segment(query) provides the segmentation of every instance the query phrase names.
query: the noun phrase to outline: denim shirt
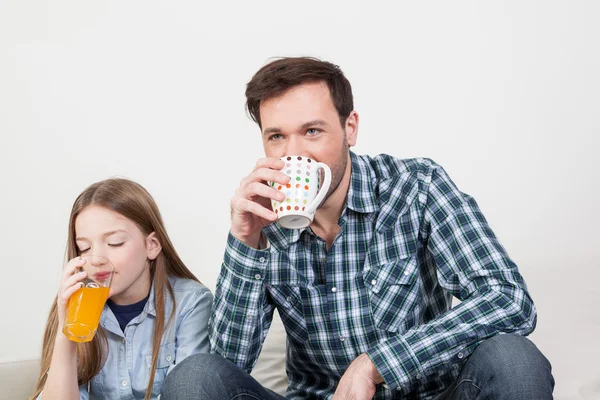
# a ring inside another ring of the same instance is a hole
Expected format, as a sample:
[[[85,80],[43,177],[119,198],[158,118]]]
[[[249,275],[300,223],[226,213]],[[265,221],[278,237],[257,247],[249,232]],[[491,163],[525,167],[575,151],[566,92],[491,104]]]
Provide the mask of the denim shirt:
[[[154,298],[154,286],[152,286],[149,298],[142,313],[128,323],[124,334],[108,304],[104,307],[100,323],[104,330],[108,341],[108,352],[106,361],[101,371],[89,383],[89,393],[87,384],[80,386],[80,396],[81,400],[94,399],[144,399],[150,376],[152,361],[152,351],[154,324],[156,316]],[[208,325],[213,296],[208,288],[198,282],[184,278],[170,277],[176,303],[176,311],[169,330],[164,333],[160,349],[153,386],[152,399],[159,398],[162,385],[167,374],[179,363],[192,354],[209,352]],[[166,290],[165,297],[165,316],[167,320],[173,307],[173,303]]]

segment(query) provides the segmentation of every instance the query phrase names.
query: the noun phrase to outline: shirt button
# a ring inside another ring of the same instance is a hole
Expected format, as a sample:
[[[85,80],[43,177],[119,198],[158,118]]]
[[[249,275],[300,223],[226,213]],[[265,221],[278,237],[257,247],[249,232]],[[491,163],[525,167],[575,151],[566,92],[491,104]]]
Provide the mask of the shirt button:
[[[417,373],[415,377],[417,378],[415,379],[419,379],[417,380],[421,379],[422,375],[421,377],[421,374]]]
[[[169,362],[173,359],[172,358],[171,355],[167,355],[166,357],[166,361]]]
[[[256,274],[255,277],[255,279],[260,280],[261,279],[261,275],[260,274]]]
[[[122,340],[123,345],[124,344],[126,343],[126,339],[124,337]]]
[[[340,335],[339,339],[341,340],[339,341],[343,341],[341,342],[345,341],[345,337],[342,335]]]
[[[335,288],[334,286],[331,290],[332,292],[336,292],[337,290],[336,286]]]
[[[376,280],[372,280],[371,283],[371,285],[376,285],[377,281]]]
[[[259,260],[262,264],[263,263],[266,261],[264,257],[260,257]]]
[[[247,317],[250,317],[248,318],[252,317],[253,314],[252,311],[248,311],[247,313]]]
[[[461,359],[464,357],[464,353],[463,352],[459,352],[457,355],[458,358]]]
[[[404,271],[404,275],[407,276],[409,275],[409,271]]]
[[[321,259],[320,261],[323,263],[326,263],[326,258],[324,257],[322,258]]]
[[[123,380],[121,383],[123,387],[126,387],[127,385],[127,381]]]
[[[291,302],[292,299],[291,296],[289,296],[286,298],[287,302]]]

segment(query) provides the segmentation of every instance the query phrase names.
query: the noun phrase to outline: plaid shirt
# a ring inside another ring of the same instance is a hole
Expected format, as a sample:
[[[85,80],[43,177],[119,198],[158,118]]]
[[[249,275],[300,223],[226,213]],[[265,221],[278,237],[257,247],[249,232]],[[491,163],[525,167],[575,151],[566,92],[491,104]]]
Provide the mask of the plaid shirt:
[[[271,245],[265,250],[252,249],[229,235],[215,294],[213,312],[209,325],[212,350],[251,372],[270,326],[274,309],[278,310],[287,332],[287,370],[289,381],[287,396],[291,398],[330,398],[349,364],[363,352],[370,357],[387,384],[377,386],[375,399],[431,399],[455,380],[463,363],[481,341],[499,333],[529,334],[535,327],[536,311],[521,275],[490,228],[473,198],[460,192],[443,169],[428,158],[403,160],[384,155],[372,158],[351,153],[352,173],[347,202],[339,221],[341,230],[327,252],[325,242],[309,229],[287,230],[274,223],[263,229]],[[451,309],[452,296],[462,301]]]

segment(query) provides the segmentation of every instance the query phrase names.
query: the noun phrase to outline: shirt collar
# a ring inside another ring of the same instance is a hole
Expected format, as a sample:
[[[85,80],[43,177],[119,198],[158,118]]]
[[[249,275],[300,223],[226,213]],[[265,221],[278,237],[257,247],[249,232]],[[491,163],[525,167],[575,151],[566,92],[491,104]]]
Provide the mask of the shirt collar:
[[[365,157],[361,157],[350,151],[352,166],[351,176],[347,199],[347,207],[353,211],[365,214],[369,214],[378,211],[379,207],[376,193],[377,177],[373,168]]]
[[[117,320],[112,311],[107,303],[105,303],[100,322],[101,326],[106,329],[121,336],[123,335]],[[142,312],[138,316],[134,318],[134,321],[143,320],[148,315],[156,316],[155,298],[154,294],[155,292],[153,279],[152,282],[149,296]],[[170,305],[171,299],[166,289],[165,292],[165,315],[169,315],[170,311]],[[169,277],[172,286],[173,283]]]

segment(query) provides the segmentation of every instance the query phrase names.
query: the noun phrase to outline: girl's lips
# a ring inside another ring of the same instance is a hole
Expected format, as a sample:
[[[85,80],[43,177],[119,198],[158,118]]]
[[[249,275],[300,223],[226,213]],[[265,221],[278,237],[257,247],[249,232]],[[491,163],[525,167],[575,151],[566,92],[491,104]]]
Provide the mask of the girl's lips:
[[[110,272],[98,272],[93,275],[95,281],[103,281],[107,279],[108,279],[111,274]]]

